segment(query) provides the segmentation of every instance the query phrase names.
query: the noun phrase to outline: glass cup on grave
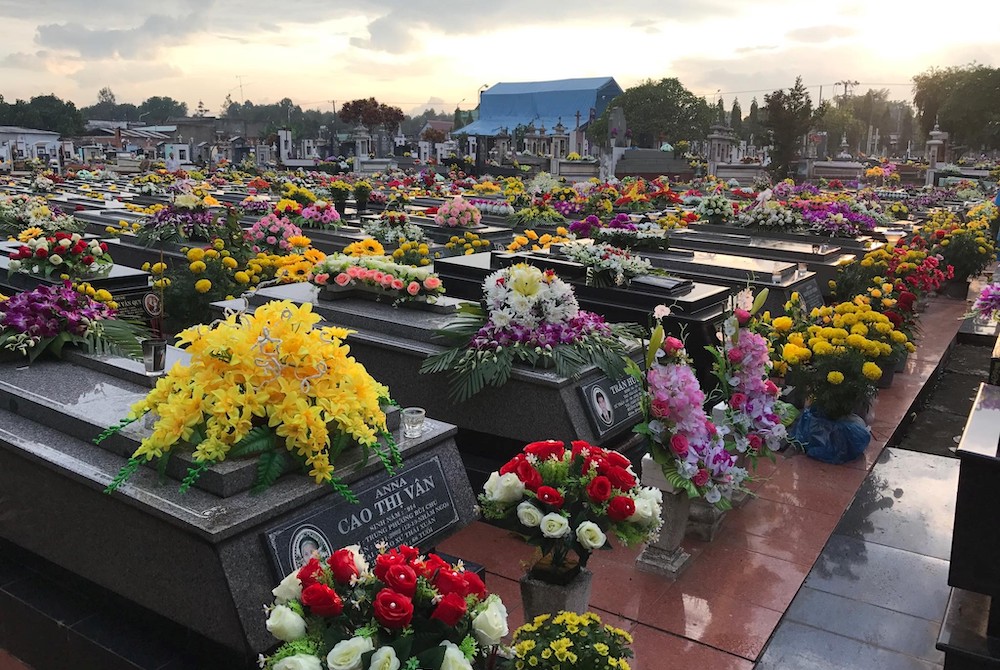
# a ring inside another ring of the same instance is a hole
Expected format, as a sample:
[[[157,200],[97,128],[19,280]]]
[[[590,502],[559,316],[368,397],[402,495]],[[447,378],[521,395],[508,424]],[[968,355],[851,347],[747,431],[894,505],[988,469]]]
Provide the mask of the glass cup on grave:
[[[154,338],[150,338],[142,341],[143,358],[146,375],[151,376],[159,375],[163,373],[165,369],[166,349],[167,344],[165,339]]]
[[[780,271],[776,270],[772,272],[772,284],[782,284],[783,279],[782,275]]]
[[[425,409],[418,407],[409,407],[403,409],[401,413],[401,421],[403,429],[403,438],[416,438],[421,436],[423,432],[423,426],[425,419]]]
[[[820,245],[817,243],[813,243],[812,246],[812,253],[815,254],[819,253],[820,249]]]
[[[803,262],[799,262],[797,265],[797,272],[799,276],[805,275],[807,271],[807,264]]]

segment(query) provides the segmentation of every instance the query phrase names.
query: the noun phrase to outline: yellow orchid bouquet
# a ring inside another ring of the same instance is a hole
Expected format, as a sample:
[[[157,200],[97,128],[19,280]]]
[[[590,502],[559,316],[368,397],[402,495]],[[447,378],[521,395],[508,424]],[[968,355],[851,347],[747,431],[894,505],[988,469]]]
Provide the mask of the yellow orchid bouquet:
[[[254,492],[268,488],[285,470],[291,459],[320,484],[329,484],[350,500],[352,492],[333,476],[335,458],[354,442],[368,453],[374,451],[389,471],[401,461],[380,405],[390,402],[388,388],[376,381],[352,356],[344,340],[351,332],[341,328],[316,326],[321,319],[309,303],[297,305],[288,301],[272,301],[258,308],[253,314],[236,313],[213,326],[199,325],[179,333],[178,344],[190,353],[189,364],[177,363],[145,398],[134,405],[127,418],[98,437],[98,442],[150,412],[157,417],[152,429],[108,488],[111,492],[125,482],[144,462],[167,459],[179,449],[192,451],[194,461],[180,487],[185,492],[211,465],[236,457],[258,456],[259,462]]]

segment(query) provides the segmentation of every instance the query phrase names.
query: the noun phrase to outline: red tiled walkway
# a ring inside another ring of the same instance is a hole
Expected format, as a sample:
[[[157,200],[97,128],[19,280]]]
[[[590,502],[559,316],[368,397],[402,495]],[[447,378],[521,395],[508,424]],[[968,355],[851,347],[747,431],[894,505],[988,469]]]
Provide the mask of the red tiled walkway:
[[[672,658],[671,667],[699,667],[747,670],[753,665],[865,477],[954,340],[968,305],[963,301],[940,298],[931,300],[923,319],[924,333],[904,372],[897,374],[892,387],[879,393],[872,426],[873,440],[862,459],[843,466],[826,465],[801,455],[779,456],[775,464],[763,462],[752,487],[756,496],[728,514],[718,538],[711,543],[688,539],[684,544],[693,556],[689,568],[675,581],[636,570],[634,560],[639,548],[597,552],[589,563],[594,575],[591,608],[609,621],[634,633],[636,661],[641,669],[656,667],[654,659]],[[501,595],[510,610],[512,630],[523,622],[518,582],[533,549],[501,530],[478,521],[441,544],[441,550],[487,566],[489,587]]]

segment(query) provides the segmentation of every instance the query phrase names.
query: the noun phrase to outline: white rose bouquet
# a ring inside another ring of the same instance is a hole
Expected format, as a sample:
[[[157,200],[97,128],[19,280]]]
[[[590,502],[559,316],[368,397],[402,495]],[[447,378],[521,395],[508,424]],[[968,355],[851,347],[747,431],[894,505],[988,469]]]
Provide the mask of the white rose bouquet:
[[[336,551],[326,561],[313,557],[304,567],[288,575],[272,590],[276,601],[268,609],[267,630],[283,643],[271,656],[260,659],[263,670],[398,670],[418,667],[425,670],[472,670],[473,662],[490,660],[495,665],[497,646],[508,633],[507,610],[498,596],[489,594],[481,578],[459,565],[451,565],[435,554],[421,555],[417,548],[404,545],[380,552],[371,567],[356,544]]]
[[[585,566],[591,553],[598,549],[609,549],[609,535],[614,535],[627,546],[653,538],[661,526],[660,491],[639,486],[630,461],[619,453],[591,445],[584,441],[574,441],[568,449],[563,442],[550,440],[531,443],[499,470],[491,474],[479,499],[485,518],[493,520],[525,537],[528,542],[540,548],[542,556],[530,573],[536,579],[555,582],[569,579]],[[576,561],[569,558],[570,551],[576,555]]]

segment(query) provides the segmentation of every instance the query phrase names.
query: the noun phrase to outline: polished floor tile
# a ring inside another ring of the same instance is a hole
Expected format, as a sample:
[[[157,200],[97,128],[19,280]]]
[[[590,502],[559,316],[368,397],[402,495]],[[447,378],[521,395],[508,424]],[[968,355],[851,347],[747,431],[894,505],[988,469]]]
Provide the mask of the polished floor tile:
[[[488,571],[516,580],[523,574],[532,560],[536,550],[508,531],[483,522],[475,522],[437,545],[439,550],[457,557],[483,565]]]
[[[939,665],[868,644],[859,644],[857,640],[793,622],[786,622],[781,626],[756,666],[756,670],[842,670],[849,669],[908,670],[941,670]]]
[[[861,487],[854,501],[835,531],[841,535],[948,560],[951,549],[951,531],[958,477],[958,460],[898,449],[886,449],[871,474]]]
[[[779,537],[809,546],[816,542],[825,541],[835,526],[843,510],[834,510],[829,513],[809,509],[760,497],[750,500],[743,506],[730,512],[724,522],[724,532],[740,531],[770,539]]]
[[[763,648],[781,617],[781,612],[754,605],[743,600],[710,590],[708,586],[697,595],[698,589],[687,586],[674,585],[658,602],[656,607],[642,618],[643,623],[751,660],[755,659]]]
[[[778,611],[784,611],[801,585],[808,571],[806,566],[778,559],[736,547],[719,544],[706,549],[675,585],[675,589],[702,597],[709,597],[713,593],[745,601],[758,606]]]
[[[935,663],[944,663],[944,654],[934,648],[941,622],[922,619],[883,608],[804,587],[796,597],[786,615],[787,619],[878,647],[901,653]]]
[[[828,514],[839,515],[845,511],[865,476],[860,470],[823,463],[799,454],[796,458],[787,459],[782,465],[755,493],[758,497],[765,499]]]
[[[638,670],[648,670],[702,668],[708,670],[751,670],[753,666],[752,662],[699,643],[669,634],[645,625],[638,625],[633,631],[635,659]]]
[[[0,670],[30,670],[29,666],[25,664],[18,659],[12,656],[0,648]]]
[[[873,543],[869,543],[839,535],[833,535],[805,583],[808,587],[929,620],[939,620],[944,611],[949,588],[947,584],[948,565],[947,561]]]

